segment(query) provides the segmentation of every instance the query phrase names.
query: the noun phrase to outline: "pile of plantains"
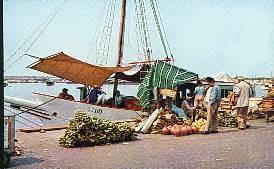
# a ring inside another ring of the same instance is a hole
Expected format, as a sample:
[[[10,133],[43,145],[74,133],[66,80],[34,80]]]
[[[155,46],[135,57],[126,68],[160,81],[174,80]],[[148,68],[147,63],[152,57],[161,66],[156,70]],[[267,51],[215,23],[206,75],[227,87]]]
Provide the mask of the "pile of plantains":
[[[69,126],[66,130],[64,135],[59,140],[59,144],[65,147],[72,147],[93,146],[100,145],[108,143],[114,143],[136,139],[136,135],[134,129],[132,129],[130,125],[125,123],[121,124],[116,124],[110,120],[106,120],[96,117],[92,117],[84,112],[80,111],[76,113],[74,118],[70,121]]]
[[[217,119],[219,126],[226,127],[232,127],[236,128],[238,124],[237,123],[237,119],[236,115],[232,115],[232,112],[231,111],[227,111],[225,112],[218,112],[217,115]]]

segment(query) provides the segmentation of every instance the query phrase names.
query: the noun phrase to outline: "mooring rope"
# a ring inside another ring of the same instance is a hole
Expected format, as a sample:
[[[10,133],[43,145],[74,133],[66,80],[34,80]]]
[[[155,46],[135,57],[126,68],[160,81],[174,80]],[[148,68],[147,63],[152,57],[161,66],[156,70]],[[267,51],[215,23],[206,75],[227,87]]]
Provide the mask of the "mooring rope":
[[[25,50],[23,54],[19,56],[19,58],[17,59],[8,66],[4,71],[5,72],[10,68],[21,59],[22,59],[22,58],[25,54],[26,53],[28,52],[37,40],[47,27],[53,20],[56,16],[60,10],[64,5],[66,1],[67,0],[64,0],[64,1],[55,12],[46,24],[42,29],[31,43],[29,47]],[[12,55],[11,56],[11,57],[15,56],[15,54],[19,51],[17,51]],[[23,46],[25,43],[21,46],[23,47]],[[46,22],[48,20],[47,18]],[[21,49],[21,48],[22,47],[18,48]],[[33,36],[32,34],[31,37]]]

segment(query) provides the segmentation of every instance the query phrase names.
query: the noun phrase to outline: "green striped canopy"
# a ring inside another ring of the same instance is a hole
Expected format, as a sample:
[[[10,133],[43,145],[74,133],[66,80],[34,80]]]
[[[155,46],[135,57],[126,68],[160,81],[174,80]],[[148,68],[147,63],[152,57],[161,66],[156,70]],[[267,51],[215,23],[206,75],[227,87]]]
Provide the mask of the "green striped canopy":
[[[141,83],[138,89],[137,95],[138,99],[139,97],[140,105],[145,108],[149,108],[151,104],[155,99],[153,91],[153,89],[157,87],[158,88],[173,89],[178,85],[194,80],[198,79],[198,74],[185,70],[169,64],[165,62],[157,61],[156,62],[151,68],[147,74],[145,78]]]

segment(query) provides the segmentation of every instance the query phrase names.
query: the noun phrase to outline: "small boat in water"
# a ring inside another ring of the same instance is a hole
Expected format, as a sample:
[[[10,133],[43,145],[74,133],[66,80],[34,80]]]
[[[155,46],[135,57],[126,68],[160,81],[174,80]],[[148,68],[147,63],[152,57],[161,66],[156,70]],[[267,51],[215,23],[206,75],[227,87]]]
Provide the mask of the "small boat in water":
[[[8,86],[8,82],[6,81],[5,80],[3,86],[6,87]]]
[[[260,89],[267,90],[271,89],[272,85],[273,84],[267,83],[266,83],[260,87],[262,88]]]
[[[54,85],[54,81],[52,81],[48,79],[48,80],[45,81],[46,85],[49,86],[53,86]]]

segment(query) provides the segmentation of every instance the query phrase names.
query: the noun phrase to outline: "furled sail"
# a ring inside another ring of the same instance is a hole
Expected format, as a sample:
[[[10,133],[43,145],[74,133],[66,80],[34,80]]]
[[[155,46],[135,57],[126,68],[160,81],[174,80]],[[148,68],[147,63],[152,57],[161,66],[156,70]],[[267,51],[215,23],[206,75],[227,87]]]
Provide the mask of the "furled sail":
[[[62,52],[56,54],[48,56],[49,57],[42,58],[38,61],[28,66],[29,68],[43,72],[52,75],[77,83],[78,83],[91,86],[96,85],[101,86],[113,73],[120,72],[124,72],[129,70],[133,68],[133,66],[121,67],[102,67],[86,63],[76,59]]]

